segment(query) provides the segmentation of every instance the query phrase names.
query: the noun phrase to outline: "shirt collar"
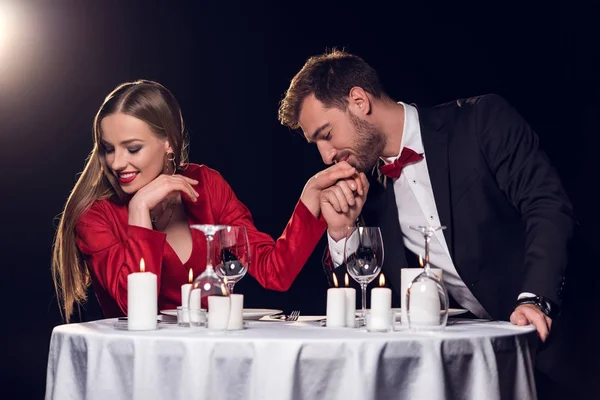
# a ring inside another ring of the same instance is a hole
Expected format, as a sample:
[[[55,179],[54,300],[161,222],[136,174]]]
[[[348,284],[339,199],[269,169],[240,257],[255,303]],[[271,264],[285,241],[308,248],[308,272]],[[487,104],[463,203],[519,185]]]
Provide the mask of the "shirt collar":
[[[400,149],[397,155],[393,157],[381,158],[385,163],[390,163],[395,161],[400,155],[404,147],[408,147],[420,154],[424,154],[424,148],[422,143],[417,109],[413,106],[402,102],[397,102],[404,107],[405,113],[402,140]]]

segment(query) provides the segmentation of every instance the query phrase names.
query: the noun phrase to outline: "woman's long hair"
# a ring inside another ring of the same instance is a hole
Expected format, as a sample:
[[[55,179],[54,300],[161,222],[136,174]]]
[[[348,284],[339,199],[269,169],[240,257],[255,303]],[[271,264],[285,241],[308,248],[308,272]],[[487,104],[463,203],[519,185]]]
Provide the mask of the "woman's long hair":
[[[175,165],[181,167],[187,162],[188,141],[185,132],[181,110],[177,101],[170,91],[160,84],[152,81],[139,80],[119,85],[106,97],[95,118],[93,126],[94,146],[86,161],[84,168],[68,198],[60,218],[53,247],[52,268],[53,279],[61,313],[68,324],[74,310],[74,306],[83,304],[87,299],[87,290],[90,284],[90,274],[76,243],[76,225],[79,219],[97,200],[109,198],[113,201],[123,203],[127,201],[127,196],[121,189],[116,178],[107,167],[104,152],[99,143],[102,135],[101,122],[104,117],[116,113],[122,113],[133,116],[146,122],[158,137],[167,139],[175,155]]]

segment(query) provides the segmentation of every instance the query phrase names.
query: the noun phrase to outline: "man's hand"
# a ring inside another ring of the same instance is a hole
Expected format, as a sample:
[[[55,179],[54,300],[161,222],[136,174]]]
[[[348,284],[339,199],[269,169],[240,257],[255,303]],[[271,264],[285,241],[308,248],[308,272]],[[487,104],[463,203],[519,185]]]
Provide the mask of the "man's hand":
[[[304,188],[300,199],[313,215],[318,218],[321,213],[321,194],[323,190],[331,187],[337,183],[344,183],[346,186],[359,194],[365,193],[363,181],[356,172],[356,169],[346,162],[342,161],[316,174],[308,180]]]
[[[533,304],[523,304],[516,307],[510,317],[511,322],[516,325],[522,326],[530,324],[534,325],[542,342],[546,340],[550,333],[552,323],[552,319],[545,315],[540,309],[540,308]]]
[[[359,173],[354,177],[354,181],[344,180],[339,181],[333,186],[326,189],[321,192],[321,212],[328,226],[329,233],[332,238],[337,241],[345,237],[347,228],[354,225],[356,220],[360,214],[365,203],[368,194],[369,184],[367,177],[364,173]],[[359,182],[363,192],[353,190],[353,184]]]

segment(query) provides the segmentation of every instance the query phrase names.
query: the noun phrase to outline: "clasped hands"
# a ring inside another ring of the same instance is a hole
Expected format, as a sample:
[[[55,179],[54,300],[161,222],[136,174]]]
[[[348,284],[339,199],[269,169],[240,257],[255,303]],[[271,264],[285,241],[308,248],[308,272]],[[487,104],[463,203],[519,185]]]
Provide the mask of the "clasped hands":
[[[363,172],[358,172],[355,168],[345,161],[341,161],[311,177],[305,186],[300,199],[315,217],[322,216],[328,226],[330,234],[335,241],[343,239],[343,233],[345,228],[354,224],[359,215],[366,200],[369,187],[368,179]]]

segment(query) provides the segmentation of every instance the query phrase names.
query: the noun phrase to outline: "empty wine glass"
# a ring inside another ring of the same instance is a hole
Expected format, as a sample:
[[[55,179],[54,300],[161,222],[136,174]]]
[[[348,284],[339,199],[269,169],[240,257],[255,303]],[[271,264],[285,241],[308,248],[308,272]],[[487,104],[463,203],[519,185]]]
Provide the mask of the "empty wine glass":
[[[189,301],[190,323],[197,325],[203,323],[196,314],[201,309],[207,309],[207,314],[206,326],[210,329],[217,330],[226,330],[228,325],[230,309],[230,294],[229,289],[223,280],[215,272],[213,264],[214,249],[213,244],[216,233],[228,227],[224,225],[213,225],[206,224],[202,225],[191,225],[190,228],[202,231],[206,237],[207,247],[207,260],[205,270],[193,280],[190,292]]]
[[[233,293],[234,285],[246,274],[250,261],[250,247],[246,228],[239,226],[228,226],[216,233],[217,240],[215,241],[213,250],[218,258],[216,261],[215,271],[226,283],[229,289],[230,294]]]
[[[366,293],[367,285],[378,275],[381,270],[384,259],[384,254],[383,241],[379,227],[366,227],[360,226],[348,228],[346,235],[346,239],[344,249],[344,260],[349,275],[361,286],[362,311],[362,315],[359,321],[359,326],[365,326],[366,306]]]
[[[409,328],[419,330],[433,330],[444,329],[447,323],[449,304],[448,294],[444,284],[440,277],[431,271],[430,262],[430,241],[435,232],[441,229],[445,229],[445,226],[411,226],[410,229],[416,230],[422,233],[425,241],[425,250],[424,271],[416,277],[410,284],[405,295]]]

